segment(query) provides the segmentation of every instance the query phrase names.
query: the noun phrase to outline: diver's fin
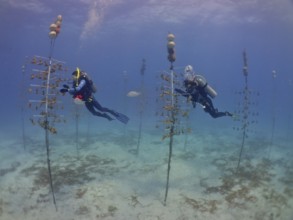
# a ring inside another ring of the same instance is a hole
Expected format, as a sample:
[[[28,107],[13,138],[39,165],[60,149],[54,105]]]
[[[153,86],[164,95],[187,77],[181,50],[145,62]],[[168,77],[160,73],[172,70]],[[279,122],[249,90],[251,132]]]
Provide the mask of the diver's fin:
[[[236,114],[234,114],[231,116],[234,121],[239,121],[240,120],[240,116]]]
[[[234,121],[238,121],[239,119],[239,115],[231,113],[226,111],[225,114],[226,112],[226,116],[228,116],[232,117],[232,118]]]
[[[233,117],[233,114],[227,111],[226,110],[225,115],[228,116]],[[218,112],[217,108],[216,111]]]
[[[114,115],[116,119],[125,124],[127,124],[129,120],[129,119],[130,118],[125,115],[121,113],[117,112],[115,112],[115,115]]]

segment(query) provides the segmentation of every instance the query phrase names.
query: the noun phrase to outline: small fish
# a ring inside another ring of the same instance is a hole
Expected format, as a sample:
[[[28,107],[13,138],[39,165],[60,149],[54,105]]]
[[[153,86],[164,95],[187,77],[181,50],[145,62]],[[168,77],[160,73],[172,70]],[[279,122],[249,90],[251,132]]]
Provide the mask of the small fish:
[[[141,95],[141,93],[136,91],[129,91],[127,94],[128,97],[136,97]]]

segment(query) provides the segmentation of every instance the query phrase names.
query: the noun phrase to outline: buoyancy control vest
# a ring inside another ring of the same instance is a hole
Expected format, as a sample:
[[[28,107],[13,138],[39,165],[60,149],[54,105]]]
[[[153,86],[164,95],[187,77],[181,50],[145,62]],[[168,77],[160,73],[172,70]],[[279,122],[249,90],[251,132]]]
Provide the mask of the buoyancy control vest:
[[[75,97],[80,96],[85,101],[93,95],[91,94],[96,92],[96,88],[93,82],[88,75],[88,74],[82,71],[81,72],[77,82],[73,82],[73,86],[74,88],[78,86],[82,80],[85,80],[86,83],[85,84],[81,89],[81,90],[75,93],[74,96]]]

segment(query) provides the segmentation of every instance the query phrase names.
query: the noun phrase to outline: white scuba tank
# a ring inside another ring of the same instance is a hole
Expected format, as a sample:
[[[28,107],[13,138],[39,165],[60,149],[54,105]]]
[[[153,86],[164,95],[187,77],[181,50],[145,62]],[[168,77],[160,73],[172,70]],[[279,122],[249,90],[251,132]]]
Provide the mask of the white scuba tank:
[[[199,75],[195,75],[195,79],[194,80],[198,83],[200,87],[203,87],[205,91],[210,97],[215,98],[217,96],[217,92],[210,86],[208,84],[206,80],[203,76]]]

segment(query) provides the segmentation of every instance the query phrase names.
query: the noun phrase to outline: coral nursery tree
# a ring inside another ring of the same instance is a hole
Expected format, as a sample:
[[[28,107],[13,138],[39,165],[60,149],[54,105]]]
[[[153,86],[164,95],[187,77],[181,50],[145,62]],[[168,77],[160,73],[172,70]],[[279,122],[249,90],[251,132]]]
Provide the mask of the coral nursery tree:
[[[58,98],[60,95],[59,88],[61,83],[67,81],[64,76],[67,70],[63,62],[52,58],[56,38],[60,32],[62,20],[62,16],[58,15],[54,23],[51,24],[49,28],[50,48],[49,56],[47,57],[38,56],[36,55],[30,58],[27,58],[25,68],[29,72],[24,74],[29,76],[30,83],[28,91],[29,95],[28,106],[32,112],[30,120],[33,125],[38,125],[45,130],[45,143],[47,159],[48,178],[55,208],[57,210],[54,188],[51,169],[50,150],[50,135],[54,135],[57,134],[57,130],[55,126],[56,123],[65,121],[60,112],[64,108]]]

